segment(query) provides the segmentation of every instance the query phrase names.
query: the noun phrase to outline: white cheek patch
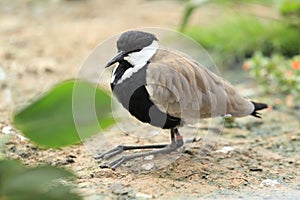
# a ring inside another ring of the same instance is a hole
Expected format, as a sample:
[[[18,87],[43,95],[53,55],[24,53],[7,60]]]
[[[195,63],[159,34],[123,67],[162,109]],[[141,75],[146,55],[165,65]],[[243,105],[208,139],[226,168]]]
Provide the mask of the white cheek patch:
[[[132,53],[128,55],[128,56],[124,58],[126,60],[131,64],[134,66],[138,66],[147,62],[156,52],[158,48],[158,42],[154,40],[149,46],[143,48],[141,51]]]
[[[128,55],[128,56],[123,59],[127,60],[131,65],[135,66],[134,67],[127,69],[121,78],[117,83],[118,84],[122,82],[126,79],[131,77],[132,75],[133,74],[137,72],[146,65],[146,64],[152,57],[156,52],[159,46],[157,41],[154,40],[149,46],[143,48],[141,51],[132,53]]]

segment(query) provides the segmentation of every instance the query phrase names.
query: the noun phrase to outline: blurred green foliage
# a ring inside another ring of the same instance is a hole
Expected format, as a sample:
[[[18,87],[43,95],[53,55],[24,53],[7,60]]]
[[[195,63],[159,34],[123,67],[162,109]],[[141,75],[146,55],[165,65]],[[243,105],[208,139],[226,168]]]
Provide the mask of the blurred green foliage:
[[[293,102],[290,104],[299,104],[300,100],[300,55],[296,56],[292,58],[286,58],[279,54],[274,54],[270,57],[267,57],[257,51],[251,59],[246,60],[243,66],[244,70],[249,71],[251,76],[256,80],[266,93],[276,95],[283,95],[284,98],[288,97],[293,99]]]
[[[280,9],[280,10],[282,14],[285,18],[285,20],[289,25],[293,26],[298,29],[300,29],[300,1],[298,0],[287,0],[283,1],[281,6]]]
[[[25,136],[37,144],[47,147],[54,147],[56,148],[78,143],[82,140],[91,136],[106,128],[114,123],[111,110],[111,98],[106,91],[102,90],[97,87],[86,82],[75,80],[70,80],[58,84],[41,96],[19,111],[15,112],[13,119],[14,126],[20,130]],[[67,170],[50,166],[26,167],[17,161],[9,160],[5,160],[4,155],[1,154],[0,161],[0,200],[30,200],[34,199],[55,200],[71,199],[76,200],[82,198],[72,190],[72,179],[75,176]],[[0,136],[0,151],[3,147],[8,137]]]
[[[38,144],[47,147],[59,147],[79,143],[83,139],[87,138],[95,134],[113,124],[114,120],[111,114],[111,99],[108,93],[86,82],[81,81],[69,80],[61,83],[55,86],[49,91],[33,102],[29,105],[14,114],[13,121],[14,125],[27,137]]]
[[[200,1],[194,0],[186,2],[186,8],[183,15],[180,30],[186,33],[186,34],[194,39],[212,54],[218,65],[223,65],[228,66],[240,63],[246,58],[250,57],[257,51],[261,51],[264,55],[269,56],[275,53],[281,54],[288,57],[294,56],[300,53],[300,42],[299,37],[300,33],[299,22],[300,17],[299,13],[300,1],[263,1],[263,3],[273,7],[275,11],[277,6],[279,8],[278,13],[282,13],[281,19],[265,18],[260,18],[256,16],[248,14],[236,12],[232,12],[217,23],[204,26],[198,25],[188,26],[187,24],[193,12],[195,12],[197,7],[204,6],[210,3],[220,5],[224,7],[224,9],[231,9],[236,3],[240,4],[244,3],[244,8],[249,5],[245,3],[262,3],[262,1],[239,1],[217,0],[204,0]]]
[[[48,166],[30,167],[26,167],[17,161],[9,160],[0,160],[0,200],[33,200],[37,199],[50,200],[58,200],[67,199],[78,200],[82,198],[74,193],[71,188],[70,181],[74,176],[72,173],[66,170]]]
[[[271,23],[259,21],[253,17],[245,16],[239,16],[239,18],[234,17],[226,19],[222,24],[215,24],[207,27],[204,32],[202,27],[190,27],[185,33],[193,38],[216,56],[215,58],[218,64],[229,65],[243,61],[245,57],[249,57],[257,50],[268,56],[276,52],[287,56],[291,56],[300,51],[300,43],[298,30],[290,29],[286,24],[276,23],[278,22]]]

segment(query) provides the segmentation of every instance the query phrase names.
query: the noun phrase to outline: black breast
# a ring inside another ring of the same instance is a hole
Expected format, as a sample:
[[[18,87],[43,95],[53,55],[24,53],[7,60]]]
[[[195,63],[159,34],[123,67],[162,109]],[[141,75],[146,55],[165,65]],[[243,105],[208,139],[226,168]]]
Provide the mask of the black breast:
[[[134,74],[129,78],[125,79],[122,83],[118,84],[111,83],[111,86],[114,94],[123,106],[134,116],[141,121],[146,123],[150,123],[151,125],[167,129],[180,125],[180,119],[169,115],[160,111],[156,105],[150,100],[149,95],[145,87],[146,83],[146,73],[147,65]],[[126,66],[122,66],[121,62],[117,68],[123,67],[123,72]],[[116,75],[117,73],[116,79],[122,76],[118,77],[118,69]],[[127,65],[129,63],[122,63]],[[122,70],[119,69],[120,73]]]

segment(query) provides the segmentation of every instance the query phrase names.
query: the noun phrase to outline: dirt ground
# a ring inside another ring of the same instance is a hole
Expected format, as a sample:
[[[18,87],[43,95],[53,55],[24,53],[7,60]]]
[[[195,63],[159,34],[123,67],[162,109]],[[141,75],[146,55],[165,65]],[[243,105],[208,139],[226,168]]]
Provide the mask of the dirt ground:
[[[61,166],[71,170],[76,174],[76,190],[87,200],[106,199],[300,199],[300,121],[299,108],[291,109],[278,106],[272,110],[264,111],[262,120],[249,117],[236,120],[236,127],[230,128],[225,128],[215,148],[207,155],[198,154],[201,141],[189,144],[179,152],[167,157],[160,157],[153,159],[154,165],[144,159],[129,162],[116,170],[100,169],[99,164],[93,158],[95,148],[90,145],[77,145],[57,150],[46,150],[38,147],[27,140],[23,140],[15,134],[11,135],[3,150],[5,156],[20,160],[28,165],[48,164],[56,166]],[[137,0],[119,1],[115,0],[107,1],[88,0],[84,1],[58,0],[54,1],[22,0],[14,1],[4,0],[0,2],[0,82],[1,86],[0,121],[0,137],[4,137],[3,128],[11,125],[11,115],[13,110],[60,81],[76,77],[82,63],[92,49],[98,44],[107,38],[124,30],[143,27],[156,27],[173,28],[178,26],[184,5],[178,1],[167,0],[163,1]],[[112,145],[122,140],[122,143],[136,144],[156,142],[162,143],[169,141],[168,132],[144,141],[122,134],[118,127],[113,127],[105,133],[110,137]],[[208,19],[214,18],[215,12],[200,10],[192,20],[192,23],[206,23]],[[183,135],[194,131],[199,132],[198,139],[203,136],[200,130],[190,127],[181,130]],[[152,130],[149,126],[131,129],[136,132]],[[272,104],[274,100],[267,97],[256,98]],[[207,122],[203,122],[200,129],[203,133],[208,126]],[[93,144],[97,146],[97,140],[93,139]],[[11,133],[19,133],[14,128]],[[125,127],[129,120],[123,122]]]

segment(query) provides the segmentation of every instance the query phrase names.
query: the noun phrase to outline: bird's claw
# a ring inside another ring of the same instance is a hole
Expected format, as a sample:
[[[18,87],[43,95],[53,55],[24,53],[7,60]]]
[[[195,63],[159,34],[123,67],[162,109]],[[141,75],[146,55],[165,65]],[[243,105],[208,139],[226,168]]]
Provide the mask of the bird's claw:
[[[98,160],[102,159],[106,160],[119,154],[123,152],[124,150],[122,145],[120,145],[110,150],[103,153],[97,154],[99,155],[94,156],[94,159]]]
[[[129,159],[125,156],[122,156],[122,157],[111,162],[106,164],[100,165],[100,168],[105,169],[105,168],[109,168],[113,170],[114,170],[127,160]]]

